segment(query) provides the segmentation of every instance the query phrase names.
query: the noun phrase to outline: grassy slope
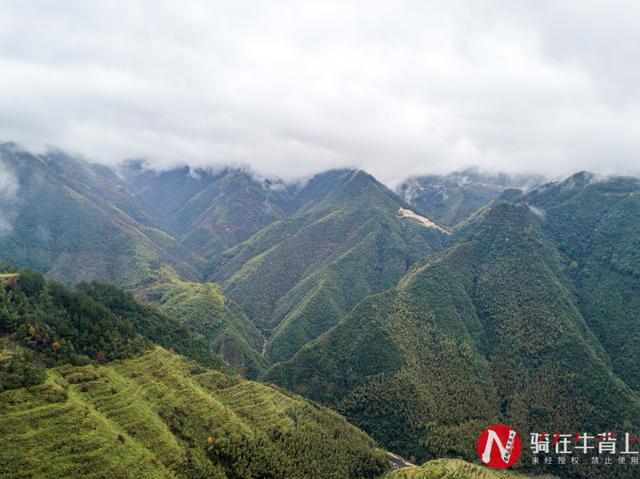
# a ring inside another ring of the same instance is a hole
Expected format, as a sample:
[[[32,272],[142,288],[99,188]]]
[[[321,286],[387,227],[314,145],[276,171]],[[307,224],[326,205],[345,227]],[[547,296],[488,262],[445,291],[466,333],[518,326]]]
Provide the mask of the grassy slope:
[[[421,466],[413,466],[390,472],[385,479],[525,479],[525,477],[530,477],[507,471],[499,471],[476,465],[457,459],[438,459],[426,463]]]
[[[146,298],[157,304],[160,311],[189,325],[208,340],[215,351],[219,354],[230,364],[249,378],[255,378],[267,368],[267,362],[261,354],[263,339],[262,335],[233,302],[225,298],[215,283],[190,283],[177,280],[157,285],[145,291]]]
[[[230,466],[215,461],[217,445],[236,440],[238,453],[242,453],[242,438],[259,438],[277,444],[290,477],[301,477],[310,473],[315,477],[358,477],[357,464],[384,465],[384,456],[369,438],[333,413],[277,391],[273,388],[204,369],[166,350],[156,348],[140,357],[112,363],[106,366],[60,367],[50,370],[47,381],[43,385],[3,392],[0,398],[0,476],[14,478],[39,476],[56,477],[226,477]],[[294,454],[274,437],[297,437],[298,446]],[[315,439],[305,443],[305,437]]]

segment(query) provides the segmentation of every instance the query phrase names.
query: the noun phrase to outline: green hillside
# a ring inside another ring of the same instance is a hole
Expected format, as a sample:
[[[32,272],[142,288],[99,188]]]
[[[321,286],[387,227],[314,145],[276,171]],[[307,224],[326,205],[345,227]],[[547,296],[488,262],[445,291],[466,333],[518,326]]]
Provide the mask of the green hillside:
[[[247,239],[264,227],[286,216],[291,196],[288,189],[266,182],[260,182],[251,177],[247,172],[230,170],[220,178],[193,197],[178,211],[170,227],[182,239],[182,244],[203,256],[218,253]]]
[[[130,162],[116,171],[56,152],[34,156],[10,144],[1,144],[0,161],[16,178],[15,194],[1,197],[0,259],[40,270],[59,284],[27,269],[0,268],[0,476],[22,477],[378,477],[387,463],[366,432],[383,447],[416,461],[453,457],[475,460],[475,439],[489,423],[503,422],[521,431],[634,431],[640,428],[640,207],[640,182],[634,178],[601,178],[585,172],[529,190],[534,178],[464,172],[406,180],[397,195],[361,170],[326,171],[297,186],[261,179],[239,169],[147,171],[142,162]],[[441,460],[395,472],[390,477],[511,477],[456,460]],[[562,475],[581,478],[630,477],[626,469],[568,468]],[[276,388],[239,379],[232,370],[250,379],[258,378],[339,411],[365,434],[328,410]],[[525,447],[519,469],[531,459]],[[80,282],[73,291],[62,285]],[[93,280],[115,282],[122,289]]]
[[[33,155],[17,148],[14,144],[0,144],[0,158],[16,178],[16,197],[7,205],[3,205],[4,212],[11,220],[10,230],[0,236],[0,259],[9,260],[14,264],[44,271],[48,276],[72,285],[80,281],[98,280],[112,282],[128,288],[138,288],[159,279],[161,269],[175,276],[193,279],[198,277],[197,267],[202,260],[157,228],[157,224],[140,200],[126,190],[115,175],[107,168],[94,166],[61,154]]]
[[[95,478],[101,477],[160,478],[230,478],[235,477],[258,478],[275,477],[354,478],[379,477],[387,467],[385,454],[377,450],[373,441],[333,412],[288,395],[269,387],[205,369],[163,349],[157,348],[138,357],[101,366],[62,366],[49,370],[46,381],[38,386],[7,391],[0,395],[0,477]]]
[[[6,337],[13,343],[35,353],[39,364],[49,366],[70,363],[79,365],[94,362],[102,363],[138,354],[155,343],[172,349],[210,367],[229,369],[213,350],[209,342],[196,333],[191,327],[173,318],[163,315],[153,308],[139,302],[131,295],[113,286],[99,283],[81,284],[78,291],[72,291],[58,283],[45,281],[41,273],[22,269],[17,277],[17,282],[0,288],[0,337]],[[15,367],[24,367],[22,360]]]
[[[393,290],[367,298],[329,332],[301,350],[292,359],[273,368],[267,379],[312,398],[333,406],[391,450],[422,461],[427,457],[455,456],[473,458],[474,440],[487,424],[501,421],[523,431],[637,428],[640,398],[615,372],[610,356],[584,319],[564,258],[542,225],[540,217],[527,206],[499,202],[457,235],[455,246],[413,268]]]
[[[161,312],[188,325],[203,336],[218,354],[239,371],[250,378],[255,378],[265,371],[268,363],[261,353],[264,339],[262,335],[235,304],[224,297],[216,284],[210,283],[188,283],[177,280],[157,285],[145,291],[146,298],[156,304]]]
[[[221,173],[207,170],[199,170],[195,171],[185,166],[163,171],[150,170],[144,160],[127,160],[116,167],[117,174],[135,195],[162,223],[166,229],[170,223],[174,220],[177,213],[189,200],[215,181]]]
[[[22,269],[17,276],[3,272],[3,278],[18,277],[0,289],[0,477],[14,478],[27,477],[161,477],[208,478],[319,477],[344,478],[379,477],[389,467],[385,452],[379,450],[373,440],[333,412],[284,393],[272,387],[240,379],[213,353],[209,341],[179,319],[170,318],[113,286],[96,283],[81,284],[76,292],[57,283],[45,281],[40,273]],[[202,285],[209,290],[207,306],[223,300],[214,285]],[[161,343],[196,360],[190,360],[153,344]],[[192,302],[176,303],[183,307],[197,306]],[[170,297],[165,303],[168,309],[175,304]],[[203,297],[190,293],[189,298]]]
[[[520,475],[509,471],[499,471],[468,463],[464,461],[455,459],[438,459],[426,463],[421,466],[408,467],[388,473],[385,479],[524,479],[531,476]],[[542,476],[536,476],[535,477],[542,478]],[[552,476],[546,476],[550,479]]]
[[[264,227],[288,215],[295,207],[293,201],[294,188],[276,180],[258,179],[246,171],[230,168],[219,171],[181,168],[160,172],[145,170],[141,162],[130,162],[119,167],[125,181],[164,227],[167,232],[179,239],[184,246],[202,256],[216,254],[245,240]]]
[[[574,280],[578,301],[585,320],[610,357],[613,370],[636,391],[640,391],[640,369],[636,361],[640,353],[640,284],[640,182],[634,178],[610,178],[605,181],[587,173],[579,173],[561,183],[547,185],[522,199],[537,208],[538,213],[544,215],[543,226],[557,242],[569,268],[569,274]]]
[[[392,287],[414,262],[441,247],[448,236],[435,229],[425,227],[413,219],[399,217],[398,210],[406,205],[394,194],[366,173],[359,171],[344,171],[331,178],[331,188],[324,177],[312,181],[299,194],[300,208],[299,212],[262,230],[247,241],[212,259],[212,278],[222,282],[224,292],[240,306],[252,322],[270,336],[267,351],[268,356],[275,361],[287,359],[308,341],[313,340],[332,326],[365,296]]]

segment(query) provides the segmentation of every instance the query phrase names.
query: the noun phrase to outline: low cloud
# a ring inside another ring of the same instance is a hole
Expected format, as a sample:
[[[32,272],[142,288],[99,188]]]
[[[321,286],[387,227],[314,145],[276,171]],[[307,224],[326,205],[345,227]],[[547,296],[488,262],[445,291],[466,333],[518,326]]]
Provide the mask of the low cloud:
[[[17,196],[19,188],[18,179],[8,166],[4,162],[0,161],[0,235],[6,234],[12,231],[12,222],[14,218],[14,207],[17,201]]]
[[[636,53],[640,37],[640,4],[635,1],[606,2],[430,1],[313,2],[205,1],[134,0],[127,2],[34,0],[29,2],[5,2],[0,21],[0,140],[13,140],[33,150],[53,146],[110,164],[126,158],[147,158],[149,165],[162,168],[185,163],[195,166],[247,165],[260,174],[293,179],[334,167],[362,167],[390,185],[414,174],[446,172],[470,165],[496,170],[562,175],[585,169],[608,173],[637,173],[640,148],[640,72]]]
[[[544,221],[546,218],[546,213],[544,209],[530,205],[528,205],[529,210],[536,216],[540,219]]]

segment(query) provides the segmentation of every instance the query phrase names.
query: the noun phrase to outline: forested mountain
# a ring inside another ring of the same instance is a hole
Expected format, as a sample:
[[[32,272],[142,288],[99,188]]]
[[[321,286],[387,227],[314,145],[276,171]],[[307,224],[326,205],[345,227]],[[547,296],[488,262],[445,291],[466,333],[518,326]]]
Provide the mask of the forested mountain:
[[[212,259],[212,278],[222,283],[225,293],[236,302],[256,325],[270,335],[267,353],[274,361],[287,359],[308,341],[313,340],[332,326],[365,296],[390,288],[419,259],[442,247],[449,235],[434,227],[427,227],[414,219],[401,217],[399,211],[407,204],[368,174],[357,170],[347,170],[339,173],[329,173],[332,182],[328,185],[324,174],[312,179],[298,196],[303,199],[298,213],[274,223],[243,243]]]
[[[154,308],[139,302],[131,295],[111,285],[93,282],[79,284],[75,292],[58,283],[44,280],[41,273],[29,270],[20,270],[6,286],[4,280],[0,277],[0,337],[7,337],[17,345],[32,351],[38,356],[38,362],[50,366],[68,363],[81,365],[93,361],[100,363],[132,356],[153,345],[158,344],[168,347],[207,366],[230,370],[213,350],[211,344],[200,336],[195,329],[174,318],[162,314]]]
[[[189,328],[136,301],[119,289],[95,283],[84,285],[75,293],[56,283],[45,282],[40,274],[24,270],[17,275],[3,276],[0,291],[0,477],[42,477],[55,478],[84,477],[233,478],[298,477],[351,478],[380,477],[389,466],[384,452],[367,436],[333,412],[267,386],[249,382],[227,373],[227,368]],[[195,362],[153,345],[154,341],[190,356]]]
[[[258,180],[243,171],[229,169],[216,172],[183,169],[157,173],[142,169],[140,163],[129,163],[119,171],[128,184],[133,186],[148,208],[160,217],[168,231],[196,253],[207,255],[206,277],[221,283],[223,290],[262,332],[258,334],[243,326],[244,333],[231,336],[217,332],[215,337],[227,337],[227,350],[242,351],[243,370],[262,371],[269,360],[287,359],[303,345],[328,329],[366,295],[392,287],[414,262],[442,246],[446,239],[446,233],[399,215],[399,209],[410,207],[367,173],[354,170],[336,170],[317,175],[302,185],[287,185],[276,181]],[[147,295],[160,303],[164,295]]]
[[[121,432],[134,457],[152,477],[184,477],[187,470],[239,477],[266,473],[242,462],[258,448],[270,451],[257,462],[274,468],[273,457],[296,474],[303,470],[286,441],[302,441],[316,477],[332,477],[314,458],[319,450],[298,436],[267,428],[200,447],[202,433],[195,417],[203,412],[187,407],[167,423],[170,401],[179,401],[184,391],[223,398],[227,387],[201,385],[201,377],[215,376],[250,390],[243,407],[268,395],[286,424],[299,424],[296,412],[279,406],[292,400],[313,423],[300,423],[303,429],[328,438],[325,419],[342,431],[347,424],[326,419],[327,411],[266,387],[228,376],[232,369],[247,377],[273,383],[338,410],[388,449],[419,461],[441,457],[475,458],[475,439],[489,423],[503,422],[523,431],[632,430],[640,428],[640,384],[637,361],[640,353],[640,182],[634,178],[601,178],[583,171],[563,181],[534,186],[540,179],[464,171],[445,176],[410,178],[394,193],[363,170],[331,170],[296,184],[264,179],[242,169],[149,171],[136,160],[111,170],[59,152],[34,156],[11,144],[0,145],[3,181],[0,197],[0,259],[39,270],[69,286],[83,280],[73,291],[23,270],[20,281],[1,290],[2,351],[0,357],[5,395],[18,409],[6,412],[7,430],[18,431],[20,414],[35,414],[44,397],[64,397],[52,408],[88,410],[107,421],[117,420],[95,406],[106,399],[91,395],[94,387],[119,389],[125,383],[133,414],[168,425],[170,435],[161,435],[181,467],[168,466],[158,450]],[[335,432],[337,440],[353,438],[358,467],[346,471],[343,458],[333,464],[340,476],[380,473],[381,461],[370,440],[360,433]],[[475,474],[473,466],[444,462],[404,471],[417,477],[427,474]],[[169,379],[147,375],[150,361],[157,361]],[[580,477],[614,477],[595,469],[570,471]],[[91,378],[75,384],[67,379],[72,369]],[[200,366],[158,348],[171,348]],[[321,439],[321,449],[337,447],[332,440]],[[103,421],[110,432],[124,426]],[[216,374],[199,370],[202,365],[222,371]],[[45,381],[33,391],[18,388]],[[97,470],[120,466],[104,462]],[[129,293],[101,282],[114,282]]]
[[[9,225],[0,235],[0,259],[8,260],[17,265],[32,267],[46,273],[50,277],[72,284],[81,281],[98,280],[112,282],[130,288],[140,288],[164,275],[178,276],[193,279],[198,279],[197,266],[201,260],[160,229],[145,205],[124,187],[112,170],[58,153],[35,155],[20,149],[12,144],[0,144],[0,168],[14,179],[13,194],[3,200],[3,216]]]
[[[542,223],[549,235],[555,239],[575,285],[577,300],[585,320],[604,348],[610,359],[612,368],[633,390],[640,391],[640,371],[637,362],[640,352],[640,239],[640,181],[635,178],[599,178],[587,172],[581,172],[560,183],[546,185],[522,198],[544,219]]]
[[[515,202],[497,201],[455,234],[453,246],[416,266],[400,281],[398,287],[364,300],[332,330],[271,371],[269,379],[300,393],[333,406],[394,451],[420,458],[446,455],[474,456],[473,441],[487,423],[504,422],[524,431],[637,428],[640,404],[631,356],[637,357],[634,313],[638,288],[638,253],[636,180],[616,178],[597,183],[583,173],[562,183],[543,186]],[[611,227],[613,244],[604,241]]]
[[[139,160],[122,164],[116,171],[56,152],[36,156],[7,143],[2,150],[3,166],[15,175],[18,187],[11,214],[11,230],[0,237],[0,256],[16,264],[34,267],[68,284],[91,279],[113,282],[161,305],[171,297],[173,313],[177,312],[176,299],[189,301],[189,291],[196,296],[202,291],[194,284],[177,296],[174,290],[205,277],[222,283],[223,291],[240,306],[224,322],[213,307],[207,315],[207,335],[224,357],[254,378],[273,360],[287,359],[307,342],[327,330],[365,296],[392,287],[414,262],[442,246],[448,234],[399,214],[401,207],[408,211],[410,206],[364,171],[338,170],[317,175],[304,184],[288,185],[276,180],[257,179],[244,170],[228,169],[217,171],[178,169],[162,172],[147,171]],[[203,316],[180,315],[185,322],[203,320]]]
[[[277,180],[257,179],[246,171],[237,169],[225,169],[216,172],[200,169],[192,170],[182,168],[161,172],[145,170],[139,162],[130,162],[121,166],[119,170],[125,181],[136,190],[138,195],[160,219],[169,233],[178,238],[183,245],[202,256],[218,253],[245,240],[267,225],[286,216],[295,208],[292,198],[295,187]]]
[[[507,189],[530,189],[543,180],[539,177],[532,175],[514,175],[483,173],[475,169],[467,169],[444,175],[435,175],[411,177],[397,187],[398,194],[402,197],[418,211],[438,223],[447,227],[452,227],[464,220],[499,196]]]
[[[158,305],[158,309],[170,317],[175,318],[201,334],[218,354],[248,378],[256,378],[265,371],[269,363],[261,353],[266,340],[258,329],[248,319],[237,305],[224,296],[217,285],[213,283],[191,283],[175,280],[154,286],[145,291],[145,298]]]

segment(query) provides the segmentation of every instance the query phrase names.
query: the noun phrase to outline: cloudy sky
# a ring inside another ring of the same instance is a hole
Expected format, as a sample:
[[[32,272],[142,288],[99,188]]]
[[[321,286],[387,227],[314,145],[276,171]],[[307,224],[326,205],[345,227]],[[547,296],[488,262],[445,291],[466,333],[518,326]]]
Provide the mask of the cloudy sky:
[[[445,171],[471,165],[510,171],[531,171],[557,175],[585,168],[604,173],[639,173],[640,165],[640,4],[637,0],[493,1],[272,1],[64,0],[0,0],[0,140],[12,140],[32,149],[58,147],[97,161],[111,162],[134,157],[146,157],[152,165],[164,167],[184,162],[195,165],[247,164],[262,174],[294,178],[333,167],[352,166],[364,168],[390,184],[409,174]]]

